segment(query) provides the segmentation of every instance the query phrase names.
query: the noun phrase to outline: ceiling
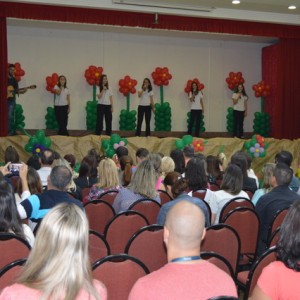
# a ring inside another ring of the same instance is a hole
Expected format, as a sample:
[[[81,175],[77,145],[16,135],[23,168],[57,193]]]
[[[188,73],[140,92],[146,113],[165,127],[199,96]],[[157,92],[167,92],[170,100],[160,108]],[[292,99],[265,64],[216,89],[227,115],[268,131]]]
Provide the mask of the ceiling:
[[[256,21],[287,24],[300,25],[300,0],[240,0],[241,4],[233,5],[231,0],[9,0],[12,2],[47,4],[82,7],[97,8],[142,12],[170,14],[190,16],[199,16],[203,17],[242,20]],[[292,4],[298,8],[294,10],[289,10],[287,6]]]

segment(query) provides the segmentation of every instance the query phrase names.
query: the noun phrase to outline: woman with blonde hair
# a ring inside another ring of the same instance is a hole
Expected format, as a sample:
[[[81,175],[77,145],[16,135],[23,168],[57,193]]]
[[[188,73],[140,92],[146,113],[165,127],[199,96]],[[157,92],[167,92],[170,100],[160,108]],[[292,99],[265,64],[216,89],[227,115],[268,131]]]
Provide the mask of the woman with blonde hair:
[[[87,200],[90,201],[97,199],[103,193],[110,190],[119,190],[120,188],[119,183],[118,170],[115,163],[112,159],[106,157],[106,158],[102,159],[99,164],[98,169],[99,182],[93,185],[90,190],[88,197],[87,195]]]
[[[270,180],[274,173],[275,168],[276,164],[274,163],[266,163],[263,168],[262,170],[263,176],[263,185],[261,189],[256,190],[251,200],[255,206],[256,204],[260,198],[260,197],[269,192],[272,190],[272,186],[270,184]]]
[[[160,178],[159,176],[160,184],[159,189],[164,189],[164,187],[165,187],[163,183],[164,179],[168,173],[173,172],[174,172],[175,167],[175,163],[173,159],[169,156],[165,156],[161,159],[160,172]]]
[[[89,228],[87,219],[82,211],[76,205],[63,203],[54,207],[45,217],[42,222],[38,231],[35,244],[22,271],[17,283],[3,290],[0,299],[49,299],[53,300],[60,299],[66,299],[70,300],[77,299],[107,299],[107,294],[104,285],[98,281],[92,279],[91,266],[88,251],[88,236]]]
[[[119,192],[114,201],[113,206],[116,213],[127,210],[131,204],[140,199],[149,198],[154,200],[160,203],[160,199],[155,187],[158,178],[158,174],[154,167],[152,163],[148,158],[138,165],[136,170],[133,175],[132,179],[128,187],[119,190]]]

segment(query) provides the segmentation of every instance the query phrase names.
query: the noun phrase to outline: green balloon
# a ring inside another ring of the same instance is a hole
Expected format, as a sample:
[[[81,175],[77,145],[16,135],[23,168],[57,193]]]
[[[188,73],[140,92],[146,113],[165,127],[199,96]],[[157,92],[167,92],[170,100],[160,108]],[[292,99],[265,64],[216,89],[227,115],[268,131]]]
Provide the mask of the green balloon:
[[[33,146],[37,143],[38,143],[38,138],[37,140],[36,136],[33,136],[29,139],[29,143],[32,147]]]
[[[248,142],[248,141],[244,143],[244,146],[247,150],[251,147],[250,142]]]
[[[103,149],[107,149],[109,146],[109,140],[103,140],[101,144]]]
[[[46,148],[50,148],[52,143],[51,139],[47,137],[44,139],[44,143],[43,143]]]
[[[186,145],[191,144],[193,140],[193,137],[190,135],[184,135],[182,139],[182,140],[185,146]]]
[[[33,145],[30,145],[29,143],[25,145],[25,151],[31,153],[33,149]]]
[[[184,145],[182,140],[176,140],[175,143],[176,148],[180,150],[183,149]]]
[[[106,150],[106,155],[111,158],[112,158],[115,153],[115,151],[112,147]]]
[[[226,110],[229,112],[233,112],[233,109],[234,108],[230,107]]]
[[[119,143],[121,139],[120,135],[116,134],[113,134],[111,135],[110,144],[113,145],[116,143],[118,144]]]
[[[127,143],[128,145],[128,140],[126,138],[122,138],[121,141],[123,141],[126,147]]]

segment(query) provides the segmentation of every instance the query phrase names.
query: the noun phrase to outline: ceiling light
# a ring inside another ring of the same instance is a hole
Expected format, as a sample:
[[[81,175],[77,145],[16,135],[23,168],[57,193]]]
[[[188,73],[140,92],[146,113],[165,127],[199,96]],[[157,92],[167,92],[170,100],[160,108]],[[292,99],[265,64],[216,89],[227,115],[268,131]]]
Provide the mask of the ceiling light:
[[[232,3],[233,4],[240,4],[240,1],[238,0],[233,0]]]
[[[290,10],[295,9],[296,9],[296,6],[294,5],[290,5],[289,4],[288,9],[292,9]]]

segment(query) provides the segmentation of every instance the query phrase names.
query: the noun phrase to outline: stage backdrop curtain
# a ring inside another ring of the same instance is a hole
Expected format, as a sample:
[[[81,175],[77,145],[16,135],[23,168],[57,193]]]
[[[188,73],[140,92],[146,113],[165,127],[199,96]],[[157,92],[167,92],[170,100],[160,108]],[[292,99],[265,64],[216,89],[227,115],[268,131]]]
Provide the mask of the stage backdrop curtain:
[[[265,111],[271,115],[271,126],[272,130],[271,135],[272,137],[281,139],[282,138],[295,139],[300,137],[300,123],[299,119],[300,109],[300,95],[299,91],[300,83],[300,40],[293,40],[281,39],[278,44],[263,48],[262,53],[262,76],[265,81],[271,85],[271,95],[265,99]]]
[[[0,45],[1,43],[0,52],[0,113],[0,136],[5,136],[7,135],[8,127],[7,104],[7,29],[6,18],[2,17],[0,17]]]

